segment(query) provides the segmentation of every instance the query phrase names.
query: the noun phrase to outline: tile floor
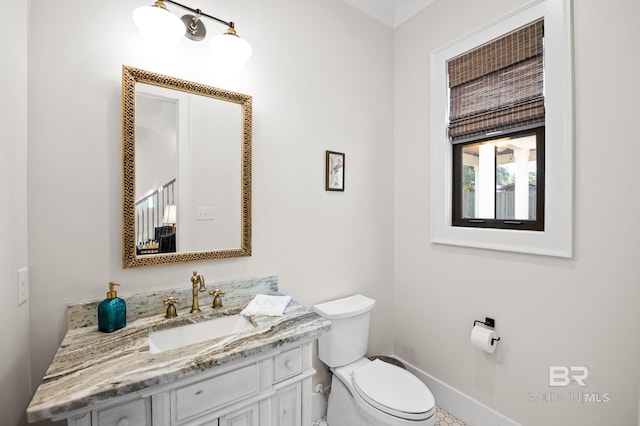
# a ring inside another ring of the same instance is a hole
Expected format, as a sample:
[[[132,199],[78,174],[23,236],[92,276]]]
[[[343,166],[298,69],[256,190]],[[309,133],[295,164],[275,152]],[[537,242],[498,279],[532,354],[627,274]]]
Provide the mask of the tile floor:
[[[436,421],[435,426],[465,426],[465,424],[450,414],[436,406]]]
[[[447,412],[443,410],[436,406],[436,421],[435,426],[467,426],[463,422],[459,420]],[[326,423],[326,419],[318,419],[314,424],[314,426],[331,426]]]

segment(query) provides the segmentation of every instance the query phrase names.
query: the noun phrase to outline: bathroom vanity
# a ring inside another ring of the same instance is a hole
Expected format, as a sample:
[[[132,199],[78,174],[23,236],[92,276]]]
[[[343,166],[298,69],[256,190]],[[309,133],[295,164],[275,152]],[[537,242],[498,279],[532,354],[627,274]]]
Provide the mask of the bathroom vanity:
[[[330,329],[331,323],[293,299],[282,317],[258,316],[249,317],[250,327],[200,342],[152,352],[149,345],[150,337],[155,332],[206,322],[214,327],[227,327],[220,319],[237,315],[256,294],[278,294],[276,276],[256,280],[236,281],[215,284],[227,292],[222,309],[212,309],[209,298],[201,298],[202,313],[189,315],[187,306],[191,289],[173,290],[126,297],[128,309],[128,326],[110,334],[100,333],[95,325],[95,302],[69,306],[69,330],[27,410],[28,420],[33,422],[49,418],[55,420],[67,419],[68,425],[81,426],[174,425],[295,426],[311,424],[312,366],[312,345],[320,334]],[[177,297],[182,303],[176,318],[166,319],[161,301],[170,296]]]

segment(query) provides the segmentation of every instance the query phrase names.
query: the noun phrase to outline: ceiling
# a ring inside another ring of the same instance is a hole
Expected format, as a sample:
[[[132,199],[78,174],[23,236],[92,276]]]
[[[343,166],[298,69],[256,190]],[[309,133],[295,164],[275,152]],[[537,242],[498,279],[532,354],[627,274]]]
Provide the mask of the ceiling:
[[[435,1],[436,0],[343,0],[347,3],[373,17],[389,27],[393,28],[397,27],[415,15]]]

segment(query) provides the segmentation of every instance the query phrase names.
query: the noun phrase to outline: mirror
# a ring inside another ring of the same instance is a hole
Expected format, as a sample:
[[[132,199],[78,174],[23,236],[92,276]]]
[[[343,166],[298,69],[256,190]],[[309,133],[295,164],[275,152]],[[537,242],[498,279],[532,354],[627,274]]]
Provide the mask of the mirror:
[[[251,256],[251,154],[252,132],[252,97],[244,94],[228,91],[123,65],[123,267],[127,268],[238,257]]]

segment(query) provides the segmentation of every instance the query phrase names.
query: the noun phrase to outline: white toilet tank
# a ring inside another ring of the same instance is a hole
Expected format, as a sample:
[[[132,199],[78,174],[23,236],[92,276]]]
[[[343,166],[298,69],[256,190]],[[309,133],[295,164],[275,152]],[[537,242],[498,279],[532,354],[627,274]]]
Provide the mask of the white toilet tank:
[[[332,321],[332,326],[330,331],[321,335],[318,342],[319,358],[330,367],[337,367],[349,364],[363,357],[367,353],[370,315],[376,301],[358,294],[352,296],[320,304],[314,306],[315,312]]]

